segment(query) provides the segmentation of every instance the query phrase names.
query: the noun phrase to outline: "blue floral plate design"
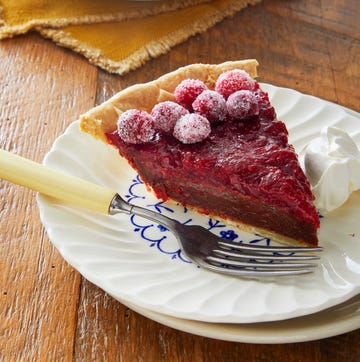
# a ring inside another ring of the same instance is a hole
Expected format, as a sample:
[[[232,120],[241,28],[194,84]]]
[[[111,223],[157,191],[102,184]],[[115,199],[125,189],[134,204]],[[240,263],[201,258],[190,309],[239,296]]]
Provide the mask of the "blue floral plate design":
[[[130,221],[134,228],[134,232],[139,233],[144,241],[151,247],[155,248],[160,252],[167,255],[173,260],[179,260],[186,263],[191,263],[184,254],[181,249],[177,247],[171,249],[172,243],[170,246],[166,244],[170,232],[162,226],[150,222],[132,214]],[[176,209],[161,200],[154,203],[146,203],[149,193],[144,193],[145,187],[138,174],[136,175],[129,187],[128,191],[124,197],[127,201],[135,203],[135,200],[141,200],[142,206],[180,221],[184,224],[189,224],[194,223],[193,217],[190,217],[188,208],[176,204]],[[220,236],[225,239],[241,243],[246,243],[264,245],[270,245],[271,241],[268,237],[248,235],[247,241],[245,237],[241,239],[237,230],[229,228],[228,224],[212,218],[207,218],[206,223],[206,228],[210,231]]]

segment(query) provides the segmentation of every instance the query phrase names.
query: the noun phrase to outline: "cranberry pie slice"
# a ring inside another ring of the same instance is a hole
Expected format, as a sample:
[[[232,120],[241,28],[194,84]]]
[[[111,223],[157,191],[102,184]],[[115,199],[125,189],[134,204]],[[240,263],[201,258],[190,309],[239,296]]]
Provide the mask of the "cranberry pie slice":
[[[121,91],[106,102],[83,115],[80,120],[81,130],[117,148],[119,152],[139,174],[143,181],[159,198],[166,200],[170,198],[199,211],[228,221],[247,231],[269,237],[283,244],[318,245],[317,234],[319,219],[313,203],[314,198],[309,183],[300,166],[293,147],[288,143],[288,134],[284,123],[278,120],[266,94],[255,80],[257,64],[256,60],[243,60],[213,65],[195,64],[184,67],[148,83],[135,85]]]

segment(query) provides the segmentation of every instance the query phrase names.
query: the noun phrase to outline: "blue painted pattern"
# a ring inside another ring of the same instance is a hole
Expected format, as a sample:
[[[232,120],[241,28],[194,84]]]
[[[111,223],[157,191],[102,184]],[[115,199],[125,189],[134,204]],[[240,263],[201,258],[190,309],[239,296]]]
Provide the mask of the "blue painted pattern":
[[[130,219],[134,231],[139,234],[144,241],[152,248],[174,260],[186,263],[191,263],[178,246],[177,241],[174,242],[172,233],[162,226],[140,217],[131,214]],[[148,193],[144,184],[138,175],[132,179],[128,191],[125,195],[125,199],[129,202],[134,202],[138,203],[142,206],[175,219],[184,224],[188,224],[194,222],[187,208],[176,203],[176,210],[166,202],[161,201],[151,202],[153,199],[152,195]],[[270,245],[270,239],[259,235],[250,234],[237,230],[231,228],[220,221],[210,218],[206,220],[206,216],[203,216],[205,223],[203,226],[225,239],[241,243],[246,243],[264,245]]]

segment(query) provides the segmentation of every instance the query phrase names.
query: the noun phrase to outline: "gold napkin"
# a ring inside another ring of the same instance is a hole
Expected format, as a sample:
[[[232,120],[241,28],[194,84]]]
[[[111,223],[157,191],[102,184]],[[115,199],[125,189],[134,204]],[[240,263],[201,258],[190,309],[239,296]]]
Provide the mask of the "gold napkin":
[[[164,53],[173,47],[191,36],[204,31],[216,23],[240,10],[248,5],[257,3],[261,0],[168,0],[150,1],[94,0],[0,0],[0,39],[14,36],[34,29],[44,36],[52,39],[58,44],[72,49],[82,54],[94,64],[108,71],[122,75],[140,66],[149,59]]]

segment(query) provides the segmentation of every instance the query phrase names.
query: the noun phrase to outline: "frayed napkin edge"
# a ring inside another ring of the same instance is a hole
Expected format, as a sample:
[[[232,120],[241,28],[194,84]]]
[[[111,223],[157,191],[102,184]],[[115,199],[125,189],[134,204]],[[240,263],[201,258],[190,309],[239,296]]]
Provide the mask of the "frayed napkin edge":
[[[217,23],[243,9],[250,5],[254,5],[262,1],[260,0],[247,0],[243,1],[238,1],[228,6],[225,10],[219,10],[214,8],[215,11],[208,15],[195,21],[191,28],[187,27],[183,27],[178,30],[156,40],[150,41],[144,46],[140,48],[129,56],[121,60],[112,60],[102,54],[100,49],[95,48],[74,38],[64,30],[60,29],[53,29],[37,27],[36,30],[43,36],[50,39],[59,45],[73,50],[78,53],[82,54],[86,58],[93,64],[111,73],[123,75],[141,66],[151,59],[167,53],[170,49],[186,40],[190,37],[205,31]]]
[[[116,22],[162,14],[162,13],[174,11],[201,4],[211,2],[211,0],[184,0],[175,2],[171,1],[164,3],[160,1],[155,5],[153,2],[151,6],[145,6],[141,9],[133,9],[129,11],[120,12],[112,14],[92,15],[87,15],[75,17],[66,17],[54,19],[48,19],[44,18],[34,19],[18,25],[11,25],[7,24],[4,18],[4,7],[0,5],[0,40],[13,37],[17,35],[23,34],[31,30],[39,27],[50,28],[62,28],[67,26],[76,25],[91,24],[111,22]]]

